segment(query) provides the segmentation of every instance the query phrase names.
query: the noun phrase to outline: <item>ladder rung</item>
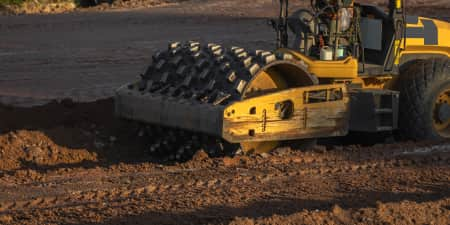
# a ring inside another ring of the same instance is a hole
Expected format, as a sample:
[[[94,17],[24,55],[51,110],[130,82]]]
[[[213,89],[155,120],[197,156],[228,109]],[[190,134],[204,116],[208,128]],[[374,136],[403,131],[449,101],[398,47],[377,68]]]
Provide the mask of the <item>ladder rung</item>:
[[[394,111],[392,109],[388,108],[382,108],[380,109],[375,109],[375,112],[379,114],[384,113],[391,113]]]

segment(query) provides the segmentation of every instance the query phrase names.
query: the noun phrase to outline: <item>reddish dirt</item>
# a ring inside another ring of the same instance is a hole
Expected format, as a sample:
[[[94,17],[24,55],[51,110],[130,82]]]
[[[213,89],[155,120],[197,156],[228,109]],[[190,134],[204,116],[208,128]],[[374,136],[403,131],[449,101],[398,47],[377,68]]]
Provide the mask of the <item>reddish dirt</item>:
[[[147,154],[145,150],[145,140],[136,137],[132,129],[126,128],[112,117],[112,100],[103,100],[91,103],[73,103],[68,101],[30,108],[0,107],[0,117],[9,123],[0,126],[1,159],[0,186],[0,223],[5,224],[269,224],[448,224],[450,216],[450,143],[406,143],[386,144],[364,147],[357,145],[318,147],[302,150],[282,147],[272,153],[259,156],[243,156],[212,158],[200,150],[190,161],[184,163],[164,162]]]
[[[318,146],[312,149],[297,149],[292,145],[279,148],[271,154],[214,158],[200,151],[188,162],[168,162],[147,154],[147,139],[153,137],[139,138],[137,127],[116,120],[113,115],[112,93],[115,87],[135,78],[148,62],[153,51],[166,46],[167,41],[197,39],[253,48],[271,49],[275,34],[266,26],[265,17],[269,16],[270,0],[259,7],[251,7],[255,1],[219,1],[209,1],[200,5],[192,2],[181,5],[130,12],[125,11],[104,13],[90,12],[45,16],[0,16],[0,104],[0,167],[0,224],[233,224],[450,224],[450,143],[398,143],[369,146],[351,145]],[[448,8],[420,7],[420,0],[410,12],[443,18],[449,15]]]

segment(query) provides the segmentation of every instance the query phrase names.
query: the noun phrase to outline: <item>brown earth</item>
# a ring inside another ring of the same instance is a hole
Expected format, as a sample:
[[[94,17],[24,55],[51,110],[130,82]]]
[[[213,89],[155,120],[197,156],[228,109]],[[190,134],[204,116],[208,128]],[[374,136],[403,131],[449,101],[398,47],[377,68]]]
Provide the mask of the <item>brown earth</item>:
[[[88,12],[59,15],[0,16],[0,103],[0,177],[0,224],[440,224],[450,224],[450,143],[399,143],[362,146],[356,144],[321,146],[310,149],[297,149],[292,145],[279,148],[274,153],[258,156],[243,156],[211,158],[201,150],[188,162],[167,161],[148,155],[146,142],[153,137],[139,137],[139,130],[134,126],[114,119],[111,96],[114,88],[132,79],[142,71],[155,50],[166,46],[167,41],[195,39],[254,48],[272,48],[274,34],[265,24],[265,17],[270,16],[270,4],[248,9],[253,1],[238,1],[242,4],[236,7],[236,1],[218,2],[211,1],[207,4],[175,6],[143,10],[100,13]],[[415,11],[442,18],[449,15],[448,9],[425,8]]]
[[[450,143],[408,143],[380,144],[373,146],[346,145],[318,146],[312,149],[296,149],[283,146],[272,153],[258,156],[242,156],[211,158],[201,150],[189,161],[182,163],[164,161],[150,156],[146,151],[145,138],[139,138],[132,129],[126,129],[114,120],[110,109],[113,105],[110,99],[95,102],[78,104],[69,101],[30,108],[0,107],[0,117],[9,123],[1,125],[0,144],[1,169],[0,176],[0,223],[5,224],[449,224],[450,213]]]

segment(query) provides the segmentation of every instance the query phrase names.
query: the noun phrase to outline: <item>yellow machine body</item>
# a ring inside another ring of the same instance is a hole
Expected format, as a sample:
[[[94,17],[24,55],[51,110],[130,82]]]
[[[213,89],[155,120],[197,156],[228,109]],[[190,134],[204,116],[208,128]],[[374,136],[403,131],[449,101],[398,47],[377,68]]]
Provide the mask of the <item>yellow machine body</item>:
[[[318,79],[328,79],[331,86],[310,86],[306,88],[299,88],[282,91],[234,103],[224,110],[223,137],[230,142],[266,142],[273,145],[272,141],[329,136],[341,136],[346,134],[348,127],[345,122],[349,115],[349,103],[347,90],[343,84],[360,84],[363,89],[388,89],[395,78],[394,74],[381,74],[377,76],[365,76],[358,73],[359,64],[357,59],[349,57],[342,60],[332,61],[315,60],[294,50],[284,48],[276,50],[290,57],[306,68],[308,73],[315,75]],[[407,24],[407,29],[413,28],[416,33],[406,37],[395,46],[400,49],[395,60],[397,67],[405,56],[423,57],[450,56],[450,24],[442,21],[419,17],[416,24]],[[325,88],[329,90],[342,90],[345,97],[337,101],[325,101],[318,103],[308,104],[305,98],[310,91],[319,90]],[[276,104],[287,100],[293,102],[293,115],[288,119],[280,119]],[[425,26],[423,21],[434,24],[436,32],[427,33],[426,28],[433,29]],[[426,39],[430,39],[432,34],[436,34],[436,42],[432,44],[428,43]]]
[[[413,54],[428,55],[428,54],[445,56],[450,57],[450,23],[443,21],[428,18],[424,17],[408,17],[406,31],[406,37],[399,46],[402,49],[398,58],[397,59],[397,63],[400,63],[402,57],[409,54]]]
[[[430,19],[425,17],[408,17],[413,19],[410,19],[406,27],[406,37],[396,43],[395,48],[400,49],[395,59],[395,64],[398,65],[404,62],[408,55],[414,58],[445,57],[450,57],[450,27],[450,23],[434,19]],[[350,57],[342,60],[330,61],[324,61],[313,59],[298,52],[292,49],[278,49],[279,52],[287,53],[293,56],[293,58],[303,64],[307,68],[309,73],[313,74],[321,79],[331,79],[337,82],[349,82],[362,84],[362,88],[384,88],[392,78],[392,74],[379,74],[379,76],[366,76],[358,74],[358,68],[359,64],[357,59]]]
[[[116,104],[116,112],[121,117],[151,124],[156,124],[210,135],[221,138],[232,143],[240,143],[243,150],[263,152],[273,149],[279,141],[285,140],[343,136],[348,133],[352,109],[351,93],[356,91],[349,87],[358,87],[357,94],[362,100],[362,109],[368,104],[369,113],[373,113],[373,117],[363,118],[361,124],[381,114],[394,115],[398,109],[398,93],[389,90],[398,76],[398,67],[410,60],[437,57],[450,57],[450,23],[422,17],[407,17],[403,38],[394,42],[394,65],[397,69],[369,75],[360,72],[361,62],[350,56],[344,59],[325,61],[311,58],[294,49],[280,48],[274,52],[260,51],[252,55],[240,48],[234,47],[227,51],[226,57],[221,46],[210,44],[200,53],[199,43],[190,42],[182,48],[178,42],[170,45],[166,58],[162,58],[158,55],[154,57],[155,64],[149,68],[151,79],[144,79],[121,88],[117,91]],[[216,92],[214,101],[209,101],[207,96],[201,97],[206,101],[200,102],[195,93],[190,97],[178,98],[174,95],[188,96],[176,93],[189,89],[191,93],[203,90],[213,91],[214,84],[205,79],[212,71],[227,79],[220,84],[223,91]],[[194,73],[183,72],[190,64],[192,59],[196,60]],[[248,74],[247,78],[237,77],[238,65],[245,65],[242,74]],[[375,131],[392,130],[397,128],[385,126],[376,127]],[[383,101],[393,104],[391,108],[376,107]],[[192,85],[194,77],[203,85],[199,88]],[[180,65],[185,57],[190,60],[187,65]],[[172,79],[183,76],[187,77],[179,82]],[[356,110],[356,114],[364,116],[368,113]],[[388,118],[393,124],[397,124],[397,118]],[[156,83],[161,83],[154,91],[152,87]],[[401,8],[401,1],[397,1],[397,7]],[[183,55],[177,56],[179,51],[184,51]],[[201,58],[203,54],[210,58]],[[367,92],[363,90],[377,90]]]
[[[321,137],[326,134],[328,136],[344,136],[347,132],[347,123],[349,115],[349,99],[346,86],[341,84],[337,85],[319,85],[307,87],[289,89],[278,92],[236,102],[226,107],[224,111],[223,130],[222,136],[229,142],[237,143],[253,141],[265,141],[288,140],[303,138],[314,138]]]

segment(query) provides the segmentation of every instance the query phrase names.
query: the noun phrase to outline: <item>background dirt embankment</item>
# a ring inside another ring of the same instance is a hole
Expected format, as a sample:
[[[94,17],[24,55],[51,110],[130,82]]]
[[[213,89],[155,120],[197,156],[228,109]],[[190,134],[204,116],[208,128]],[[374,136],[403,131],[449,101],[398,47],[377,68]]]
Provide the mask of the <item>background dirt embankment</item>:
[[[78,11],[95,11],[116,10],[137,9],[172,6],[186,8],[207,8],[220,10],[224,8],[234,8],[239,7],[248,9],[253,8],[259,8],[262,6],[276,8],[279,1],[265,0],[256,0],[251,1],[247,0],[231,0],[227,1],[211,0],[0,0],[0,13],[13,14],[51,14]],[[437,8],[450,9],[450,3],[446,0],[410,0],[405,3],[407,8],[411,9]],[[383,6],[387,6],[388,0],[360,0],[358,2]],[[290,3],[292,8],[299,7],[309,7],[309,1],[291,1]]]

